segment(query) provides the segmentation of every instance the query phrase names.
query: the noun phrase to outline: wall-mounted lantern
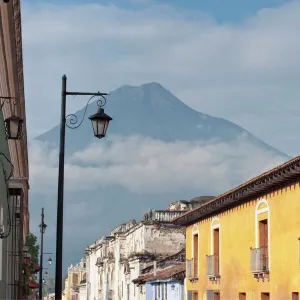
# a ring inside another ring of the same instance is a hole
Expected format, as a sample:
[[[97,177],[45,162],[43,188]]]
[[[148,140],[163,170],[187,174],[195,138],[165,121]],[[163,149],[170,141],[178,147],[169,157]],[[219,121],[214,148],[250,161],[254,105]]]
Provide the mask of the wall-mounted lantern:
[[[6,139],[8,139],[17,140],[21,138],[22,129],[23,121],[22,119],[14,115],[12,115],[12,116],[4,120],[6,135]],[[1,108],[2,108],[5,102],[10,102],[12,99],[13,101],[13,105],[16,105],[18,102],[18,98],[14,97],[1,97],[0,95],[0,100],[4,100],[3,101],[1,104]]]

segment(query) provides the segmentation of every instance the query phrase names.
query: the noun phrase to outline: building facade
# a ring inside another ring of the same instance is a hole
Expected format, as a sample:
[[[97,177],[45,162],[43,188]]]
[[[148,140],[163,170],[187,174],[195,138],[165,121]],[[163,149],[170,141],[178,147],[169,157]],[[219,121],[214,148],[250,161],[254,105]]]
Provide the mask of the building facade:
[[[300,156],[229,191],[174,220],[175,224],[186,226],[187,299],[215,299],[263,300],[272,299],[299,299],[300,287],[300,220],[299,216],[300,206]]]
[[[85,259],[81,259],[80,263],[73,266],[72,263],[68,269],[68,274],[66,279],[65,280],[65,287],[63,293],[63,299],[66,300],[77,300],[81,299],[80,294],[80,289],[82,282],[86,281],[86,263]]]
[[[192,207],[196,207],[198,202],[178,201],[178,203],[171,203],[169,207],[165,210],[150,210],[139,223],[133,220],[119,226],[110,232],[109,236],[103,237],[90,246],[86,250],[87,274],[86,288],[88,300],[135,300],[140,299],[140,292],[137,287],[132,281],[141,274],[141,270],[151,264],[156,260],[161,259],[178,252],[185,247],[185,231],[183,227],[173,224],[172,219],[179,216]]]
[[[152,262],[152,264],[145,268],[140,271],[141,275],[137,278],[132,281],[136,285],[138,292],[138,300],[184,300],[184,296],[185,262],[185,248],[179,252],[175,254],[160,260]]]
[[[28,181],[29,174],[28,168],[27,138],[24,90],[23,70],[22,47],[21,19],[20,4],[20,0],[14,0],[7,3],[0,1],[0,64],[1,68],[0,77],[0,221],[1,225],[0,246],[0,299],[21,299],[24,288],[22,274],[24,259],[23,247],[25,243],[25,238],[29,230],[28,193],[29,186]],[[6,132],[4,124],[4,120],[13,115],[20,117],[23,121],[23,128],[20,140],[6,140]],[[13,97],[11,100],[4,97]]]

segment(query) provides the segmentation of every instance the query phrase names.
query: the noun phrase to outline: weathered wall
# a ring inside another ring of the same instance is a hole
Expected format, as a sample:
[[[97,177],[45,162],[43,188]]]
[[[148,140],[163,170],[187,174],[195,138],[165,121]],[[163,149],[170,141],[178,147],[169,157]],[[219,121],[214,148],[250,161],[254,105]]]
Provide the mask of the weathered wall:
[[[88,299],[93,300],[103,300],[107,294],[111,295],[109,299],[118,300],[138,300],[142,298],[138,288],[131,281],[137,278],[140,274],[141,269],[146,265],[143,259],[131,258],[133,254],[140,254],[146,252],[154,253],[164,255],[170,255],[180,251],[185,245],[185,229],[174,226],[173,225],[146,223],[141,222],[135,225],[131,221],[116,228],[118,229],[112,231],[116,239],[108,238],[101,239],[89,247],[95,247],[87,257],[87,269],[88,267],[87,283]],[[95,265],[98,257],[102,259],[103,263],[99,267]],[[100,296],[96,294],[100,289]]]
[[[211,226],[212,218],[207,219],[199,222],[196,230],[199,234],[199,268],[198,273],[199,278],[197,282],[192,283],[187,279],[187,290],[198,290],[199,295],[199,299],[205,299],[205,291],[220,289],[221,299],[238,299],[238,293],[241,292],[247,293],[247,300],[255,300],[260,299],[262,292],[269,292],[271,299],[291,299],[293,292],[300,292],[299,248],[300,224],[299,212],[300,210],[300,184],[296,184],[267,195],[263,199],[267,200],[269,207],[269,240],[270,258],[269,262],[270,276],[270,280],[258,281],[254,279],[250,269],[250,247],[256,248],[256,235],[257,231],[256,224],[256,206],[259,200],[257,199],[227,211],[218,215],[220,226],[220,272],[221,278],[219,284],[209,282],[206,273],[206,255],[212,254],[211,243]],[[186,251],[187,259],[192,259],[192,234],[193,226],[189,226],[187,229]]]
[[[184,228],[172,226],[172,227],[165,225],[158,225],[154,224],[154,225],[145,226],[144,232],[145,250],[154,253],[158,253],[164,255],[171,255],[182,250],[185,246],[185,232]]]

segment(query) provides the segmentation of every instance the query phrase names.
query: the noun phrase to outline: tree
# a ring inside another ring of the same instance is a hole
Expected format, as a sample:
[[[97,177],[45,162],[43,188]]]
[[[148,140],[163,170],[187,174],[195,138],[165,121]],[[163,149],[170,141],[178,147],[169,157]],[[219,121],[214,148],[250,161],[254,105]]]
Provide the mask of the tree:
[[[37,245],[37,238],[34,234],[30,233],[27,234],[25,244],[28,248],[28,252],[31,256],[30,260],[32,263],[37,265],[39,261],[38,257],[39,255],[39,245]],[[28,285],[30,281],[35,281],[37,280],[37,276],[33,273],[33,268],[31,264],[25,264],[24,267],[24,284],[23,295],[29,296],[28,295],[32,294],[32,292],[29,288]]]
[[[28,248],[28,252],[31,256],[31,260],[34,264],[38,264],[39,260],[38,255],[39,257],[39,245],[37,245],[37,238],[34,234],[30,233],[29,232],[26,238],[26,245]]]

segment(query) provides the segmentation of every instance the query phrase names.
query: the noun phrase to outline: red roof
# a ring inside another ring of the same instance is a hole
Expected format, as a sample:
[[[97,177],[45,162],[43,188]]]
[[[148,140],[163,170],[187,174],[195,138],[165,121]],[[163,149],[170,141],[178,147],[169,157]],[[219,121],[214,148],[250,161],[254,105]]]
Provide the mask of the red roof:
[[[24,258],[24,264],[29,265],[30,265],[33,270],[34,273],[38,272],[40,270],[40,266],[31,262],[29,258]]]
[[[158,280],[165,280],[175,278],[173,277],[181,273],[185,272],[185,263],[179,263],[181,264],[176,265],[160,270],[156,272],[156,274],[155,276],[153,271],[153,273],[149,273],[138,277],[137,279],[136,279],[132,281],[136,283],[139,282],[146,282]]]
[[[39,288],[39,284],[33,281],[30,281],[28,285],[29,287],[35,289],[35,288]]]

